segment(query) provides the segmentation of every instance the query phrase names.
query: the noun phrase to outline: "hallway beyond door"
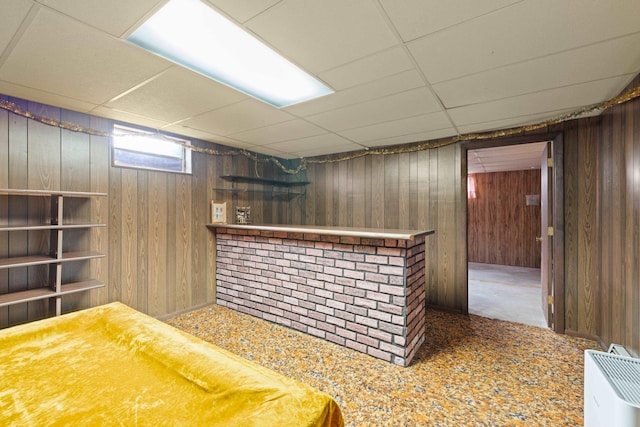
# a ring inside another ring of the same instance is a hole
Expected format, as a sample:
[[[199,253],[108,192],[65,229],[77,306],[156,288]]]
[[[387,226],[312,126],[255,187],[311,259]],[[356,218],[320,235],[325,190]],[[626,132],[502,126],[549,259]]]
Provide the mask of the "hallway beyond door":
[[[510,321],[546,328],[547,326],[541,307],[541,280],[540,269],[477,263],[468,263],[469,301],[469,313],[484,317]]]

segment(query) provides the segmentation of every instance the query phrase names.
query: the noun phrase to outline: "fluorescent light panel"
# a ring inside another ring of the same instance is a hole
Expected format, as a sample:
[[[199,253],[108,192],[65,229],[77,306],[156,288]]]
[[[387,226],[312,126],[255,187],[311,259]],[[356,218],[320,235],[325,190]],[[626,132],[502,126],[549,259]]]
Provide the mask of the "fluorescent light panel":
[[[171,0],[129,36],[128,41],[169,60],[213,79],[276,107],[284,107],[332,93],[334,91],[314,78],[199,0]]]

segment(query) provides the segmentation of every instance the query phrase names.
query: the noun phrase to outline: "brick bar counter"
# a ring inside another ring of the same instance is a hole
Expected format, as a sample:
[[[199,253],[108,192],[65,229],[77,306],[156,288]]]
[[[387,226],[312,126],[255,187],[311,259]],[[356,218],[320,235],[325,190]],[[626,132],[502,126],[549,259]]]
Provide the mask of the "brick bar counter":
[[[301,226],[209,224],[210,229],[215,230],[217,246],[217,304],[280,324],[402,366],[408,366],[425,338],[425,239],[433,230],[421,231]]]

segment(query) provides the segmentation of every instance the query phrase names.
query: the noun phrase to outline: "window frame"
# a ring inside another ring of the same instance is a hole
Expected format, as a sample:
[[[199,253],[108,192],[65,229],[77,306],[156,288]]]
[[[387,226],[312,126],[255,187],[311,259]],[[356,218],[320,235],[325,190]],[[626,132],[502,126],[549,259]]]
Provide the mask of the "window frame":
[[[192,145],[192,141],[183,137],[173,136],[130,124],[114,123],[112,126],[112,135],[110,139],[111,157],[111,163],[112,167],[135,169],[159,172],[173,173],[191,175],[192,173],[192,150],[186,147]],[[165,142],[171,142],[180,146],[182,157],[178,157],[145,151],[116,147],[116,139],[120,134],[145,135],[152,138],[155,137]],[[159,159],[180,159],[182,166],[181,170],[170,169],[160,167],[139,165],[125,162],[116,158],[116,150],[152,157]]]

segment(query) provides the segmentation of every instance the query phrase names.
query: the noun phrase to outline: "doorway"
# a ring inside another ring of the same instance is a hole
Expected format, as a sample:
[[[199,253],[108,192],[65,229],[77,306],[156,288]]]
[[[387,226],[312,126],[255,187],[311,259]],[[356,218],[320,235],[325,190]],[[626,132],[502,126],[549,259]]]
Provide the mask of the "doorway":
[[[550,257],[562,245],[552,237],[547,237],[546,228],[541,220],[543,208],[551,215],[555,211],[562,212],[562,169],[547,169],[547,158],[543,151],[548,148],[551,157],[562,155],[562,138],[558,135],[546,140],[528,141],[492,141],[469,143],[465,146],[467,165],[467,180],[468,306],[469,313],[543,327],[551,327],[558,332],[562,326],[554,316],[554,297],[558,296],[558,285],[562,284],[563,272],[555,271]],[[541,183],[548,174],[548,191],[543,191]],[[541,247],[549,247],[545,251],[550,262],[545,262]],[[551,216],[547,220],[554,225],[558,222]]]

